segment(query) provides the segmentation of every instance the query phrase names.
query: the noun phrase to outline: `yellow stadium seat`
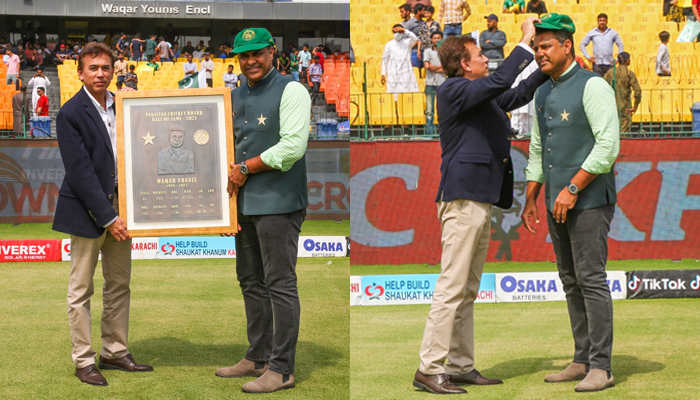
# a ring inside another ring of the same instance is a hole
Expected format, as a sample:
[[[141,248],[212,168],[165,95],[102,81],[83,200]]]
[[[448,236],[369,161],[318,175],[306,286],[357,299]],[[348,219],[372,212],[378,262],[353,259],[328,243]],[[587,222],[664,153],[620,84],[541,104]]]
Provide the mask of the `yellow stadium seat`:
[[[368,101],[369,123],[373,125],[391,125],[396,123],[394,95],[389,93],[367,93]]]
[[[654,24],[660,21],[660,19],[658,15],[649,13],[643,13],[637,12],[633,14],[635,21],[644,25],[649,26],[649,24]]]
[[[639,5],[637,4],[623,3],[625,4],[619,4],[617,7],[617,14],[633,15],[637,14],[639,10]]]
[[[424,97],[423,93],[403,93],[398,95],[398,106],[399,124],[415,124],[420,125],[425,124],[425,116],[424,112],[425,108],[424,101]]]

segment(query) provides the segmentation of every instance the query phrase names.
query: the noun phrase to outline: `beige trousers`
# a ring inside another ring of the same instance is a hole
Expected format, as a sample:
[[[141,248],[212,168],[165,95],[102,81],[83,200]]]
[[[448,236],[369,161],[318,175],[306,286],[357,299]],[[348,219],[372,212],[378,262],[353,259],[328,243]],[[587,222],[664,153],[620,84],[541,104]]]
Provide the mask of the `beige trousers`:
[[[103,311],[101,320],[102,344],[101,356],[109,359],[121,357],[128,354],[127,346],[129,317],[130,291],[129,285],[131,272],[131,240],[118,242],[106,229],[102,236],[94,239],[71,235],[71,269],[68,288],[68,310],[70,334],[73,347],[72,358],[77,368],[82,368],[95,363],[96,352],[91,349],[91,323],[90,300],[94,292],[93,278],[100,252],[102,253],[102,266],[104,279],[103,294]],[[115,204],[118,204],[115,196]]]
[[[474,340],[473,305],[477,296],[487,252],[491,227],[492,204],[460,199],[438,203],[438,216],[441,222],[442,242],[441,272],[437,281],[431,306],[425,329],[420,351],[421,364],[418,370],[427,375],[446,373],[452,375],[464,374],[474,369]]]

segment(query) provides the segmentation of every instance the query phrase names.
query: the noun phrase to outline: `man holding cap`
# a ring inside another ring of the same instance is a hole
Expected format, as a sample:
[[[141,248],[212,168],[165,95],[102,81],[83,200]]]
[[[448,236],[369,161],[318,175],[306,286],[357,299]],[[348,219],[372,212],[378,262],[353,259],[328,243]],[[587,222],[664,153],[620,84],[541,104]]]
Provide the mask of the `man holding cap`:
[[[479,40],[480,46],[483,52],[483,55],[492,60],[499,59],[504,59],[504,51],[503,49],[507,41],[506,38],[506,34],[502,31],[498,29],[498,18],[495,14],[491,14],[488,16],[484,17],[487,21],[487,29],[480,34]]]
[[[501,379],[483,377],[475,367],[474,324],[474,307],[488,250],[493,205],[506,209],[512,207],[514,180],[509,137],[512,133],[506,113],[529,103],[538,87],[549,78],[537,70],[515,88],[510,88],[519,74],[535,58],[529,45],[535,33],[534,18],[528,18],[521,26],[523,37],[508,57],[489,77],[488,61],[471,35],[452,36],[444,40],[438,51],[443,71],[448,78],[437,90],[440,140],[442,151],[441,177],[436,198],[442,238],[441,272],[437,280],[420,350],[420,365],[414,376],[413,386],[437,394],[457,394],[467,392],[454,384],[489,385],[502,384]]]
[[[295,271],[300,230],[304,220],[308,203],[305,153],[309,134],[310,96],[303,85],[278,73],[272,64],[273,40],[269,32],[262,28],[247,28],[235,36],[233,52],[237,54],[242,72],[247,79],[246,83],[232,93],[236,163],[231,163],[228,190],[230,196],[237,195],[239,232],[236,236],[236,271],[243,295],[247,320],[247,333],[249,345],[244,358],[234,366],[217,370],[216,375],[222,377],[260,377],[244,384],[241,390],[251,393],[267,393],[294,387],[295,354],[300,322],[300,308]]]
[[[632,117],[638,108],[641,102],[642,94],[641,87],[634,72],[629,69],[630,61],[630,54],[626,52],[621,52],[618,56],[618,65],[606,72],[604,78],[615,90],[617,107],[621,125],[620,132],[625,133],[630,131]],[[630,104],[631,91],[634,90],[634,105]]]
[[[212,72],[214,69],[214,62],[210,58],[210,53],[205,51],[204,55],[204,59],[200,63],[201,68],[206,74],[206,80],[208,88],[213,86]]]
[[[532,233],[536,233],[531,219],[539,223],[536,200],[544,183],[548,226],[567,303],[575,347],[573,362],[561,372],[545,376],[545,382],[582,381],[574,387],[577,392],[600,391],[614,385],[611,369],[612,329],[613,313],[611,295],[606,282],[607,240],[616,200],[615,178],[613,166],[619,151],[619,124],[613,90],[599,75],[583,69],[574,60],[573,34],[576,27],[567,15],[546,14],[536,26],[537,32],[534,43],[535,57],[542,72],[550,76],[550,80],[539,87],[535,95],[536,117],[533,126],[526,177],[528,181],[525,207],[522,216],[524,226]]]

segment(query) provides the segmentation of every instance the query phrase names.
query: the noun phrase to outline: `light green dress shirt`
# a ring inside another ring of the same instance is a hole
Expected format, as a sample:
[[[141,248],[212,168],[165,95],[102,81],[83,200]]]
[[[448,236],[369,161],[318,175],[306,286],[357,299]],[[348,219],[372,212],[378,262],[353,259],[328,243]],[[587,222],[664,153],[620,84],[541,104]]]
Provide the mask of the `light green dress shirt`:
[[[580,168],[596,176],[610,172],[619,153],[620,143],[620,127],[614,93],[610,85],[601,77],[593,77],[587,81],[582,98],[584,111],[595,139],[595,145]],[[544,177],[541,154],[542,150],[538,118],[534,118],[529,149],[528,165],[526,171],[526,180],[544,183]],[[575,67],[575,60],[562,75],[563,77]]]
[[[309,136],[310,118],[310,97],[307,89],[298,82],[290,82],[285,88],[281,100],[279,113],[280,117],[280,140],[277,144],[263,152],[261,156],[262,161],[268,166],[283,171],[288,171],[295,163],[303,157],[306,151]]]

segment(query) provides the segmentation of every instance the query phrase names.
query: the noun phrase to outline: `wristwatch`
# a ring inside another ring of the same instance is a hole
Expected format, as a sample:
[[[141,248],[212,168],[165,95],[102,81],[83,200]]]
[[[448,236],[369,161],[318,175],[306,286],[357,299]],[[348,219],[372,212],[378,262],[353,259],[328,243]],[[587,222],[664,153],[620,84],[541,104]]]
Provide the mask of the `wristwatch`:
[[[579,190],[578,186],[573,183],[570,182],[567,187],[569,192],[573,195],[577,195],[578,194],[580,189]]]
[[[250,173],[249,169],[245,163],[246,162],[242,162],[238,165],[240,165],[240,170],[243,175],[247,175]]]

